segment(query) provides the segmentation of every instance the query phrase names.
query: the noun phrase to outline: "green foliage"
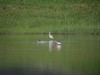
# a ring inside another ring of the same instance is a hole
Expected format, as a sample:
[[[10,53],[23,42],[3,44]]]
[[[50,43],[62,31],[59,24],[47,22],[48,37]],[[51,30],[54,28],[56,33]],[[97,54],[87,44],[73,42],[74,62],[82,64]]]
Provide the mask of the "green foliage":
[[[46,32],[50,31],[55,32],[100,32],[100,16],[100,11],[99,6],[100,8],[100,4],[99,0],[65,0],[29,0],[0,0],[0,32]]]

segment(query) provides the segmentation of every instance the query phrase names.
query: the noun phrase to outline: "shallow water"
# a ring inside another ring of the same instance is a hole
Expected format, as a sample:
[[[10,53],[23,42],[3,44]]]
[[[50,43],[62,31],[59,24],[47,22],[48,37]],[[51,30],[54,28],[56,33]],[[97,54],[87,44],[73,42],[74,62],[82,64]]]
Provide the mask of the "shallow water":
[[[62,34],[52,35],[54,36],[54,40],[50,40],[48,36],[49,35],[38,34],[40,35],[0,35],[0,74],[7,74],[14,75],[12,74],[18,75],[16,74],[23,75],[29,75],[33,74],[42,75],[64,75],[68,74],[73,75],[99,75],[99,69],[100,58],[99,60],[100,54],[100,36],[92,35],[60,35]],[[55,41],[59,41],[63,44],[60,45],[56,45]],[[42,40],[42,42],[40,41],[36,41],[38,40]]]

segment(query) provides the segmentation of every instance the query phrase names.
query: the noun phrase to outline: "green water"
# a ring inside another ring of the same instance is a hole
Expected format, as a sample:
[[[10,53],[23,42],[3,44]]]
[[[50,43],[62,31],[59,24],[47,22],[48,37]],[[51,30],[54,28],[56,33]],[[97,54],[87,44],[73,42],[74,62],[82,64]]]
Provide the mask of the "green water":
[[[42,68],[49,68],[54,69],[56,70],[61,69],[65,71],[78,71],[83,73],[85,72],[89,74],[98,75],[99,73],[100,53],[100,36],[92,35],[60,35],[62,34],[54,35],[54,39],[55,38],[53,41],[61,41],[62,44],[60,45],[56,45],[54,42],[52,43],[52,40],[49,39],[48,35],[45,35],[41,34],[39,35],[0,35],[0,69],[5,68],[14,68],[19,67],[24,68],[28,67],[29,68],[35,67]],[[43,40],[47,42],[45,43],[38,43],[37,40]]]

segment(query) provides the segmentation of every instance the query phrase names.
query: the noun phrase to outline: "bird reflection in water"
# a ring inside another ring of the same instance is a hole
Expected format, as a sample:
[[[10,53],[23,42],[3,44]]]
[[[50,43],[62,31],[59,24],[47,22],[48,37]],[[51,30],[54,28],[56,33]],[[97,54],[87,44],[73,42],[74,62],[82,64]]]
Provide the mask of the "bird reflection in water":
[[[37,40],[37,44],[47,44],[48,42],[49,41],[41,40]]]
[[[37,44],[47,45],[48,43],[49,48],[49,52],[52,52],[54,50],[60,51],[61,49],[61,45],[62,47],[61,42],[52,40],[49,41],[37,40]]]
[[[52,48],[57,48],[55,49],[60,50],[61,48],[61,44],[63,44],[59,41],[55,41],[53,35],[52,36],[51,32],[49,32],[49,38],[52,40],[49,41],[37,40],[37,43],[40,44],[47,44],[48,42],[49,46],[49,52],[50,52],[54,49]]]
[[[59,52],[61,49],[61,45],[56,45],[56,48]]]
[[[49,52],[51,52],[53,50],[54,42],[55,41],[51,40],[49,42]]]

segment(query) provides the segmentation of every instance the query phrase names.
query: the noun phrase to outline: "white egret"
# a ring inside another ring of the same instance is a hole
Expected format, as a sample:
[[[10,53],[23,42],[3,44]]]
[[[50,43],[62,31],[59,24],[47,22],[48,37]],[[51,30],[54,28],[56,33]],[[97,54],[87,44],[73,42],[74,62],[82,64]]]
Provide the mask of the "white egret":
[[[49,31],[49,35],[50,39],[54,39],[50,32]]]

